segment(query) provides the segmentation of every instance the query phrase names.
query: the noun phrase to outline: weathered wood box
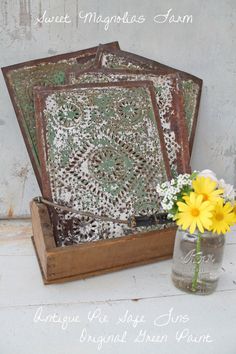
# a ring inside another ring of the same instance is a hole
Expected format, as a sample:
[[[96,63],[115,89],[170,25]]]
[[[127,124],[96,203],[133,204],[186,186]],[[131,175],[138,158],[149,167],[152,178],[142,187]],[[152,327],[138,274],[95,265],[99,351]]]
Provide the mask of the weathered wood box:
[[[57,247],[53,235],[53,231],[48,212],[47,207],[41,203],[31,201],[31,209],[33,232],[32,238],[41,270],[44,283],[47,284],[63,282],[73,280],[110,272],[130,267],[154,262],[172,257],[173,251],[176,228],[174,227],[159,231],[153,231],[114,239],[97,241],[85,244],[62,247]]]

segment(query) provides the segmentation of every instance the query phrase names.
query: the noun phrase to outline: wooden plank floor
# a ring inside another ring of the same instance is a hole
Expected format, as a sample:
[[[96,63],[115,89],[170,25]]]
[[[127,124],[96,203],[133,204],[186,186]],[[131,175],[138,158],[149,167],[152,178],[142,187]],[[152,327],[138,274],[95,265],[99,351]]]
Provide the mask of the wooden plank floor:
[[[217,290],[214,294],[207,296],[200,296],[185,294],[174,287],[170,281],[171,264],[170,260],[83,280],[62,284],[45,286],[42,281],[40,272],[30,237],[32,233],[30,220],[0,221],[0,354],[63,354],[92,353],[120,354],[167,353],[236,354],[236,230],[228,234],[221,277]]]

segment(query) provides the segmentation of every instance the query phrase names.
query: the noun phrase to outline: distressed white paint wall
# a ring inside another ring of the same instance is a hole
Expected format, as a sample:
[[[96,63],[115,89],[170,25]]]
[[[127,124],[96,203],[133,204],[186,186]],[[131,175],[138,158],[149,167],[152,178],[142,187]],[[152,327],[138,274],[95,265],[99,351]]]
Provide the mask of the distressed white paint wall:
[[[24,61],[94,46],[101,42],[119,40],[122,49],[140,54],[199,76],[204,80],[201,106],[192,159],[192,167],[196,169],[211,168],[218,174],[236,185],[236,120],[235,116],[236,98],[235,92],[236,82],[236,0],[151,0],[147,1],[139,0],[77,0],[0,0],[0,67]],[[25,215],[29,213],[28,205],[31,198],[39,194],[39,190],[30,163],[2,75],[0,79],[0,154],[1,158],[0,171],[0,215]],[[81,20],[76,20],[76,15],[81,11],[95,11],[103,16],[122,15],[126,10],[131,15],[143,15],[147,18],[145,24],[127,25],[123,24],[111,25],[107,32],[102,24],[83,24]],[[193,14],[193,24],[155,24],[152,19],[155,14],[164,14],[171,8],[175,16]],[[72,24],[44,24],[40,26],[34,25],[35,18],[45,10],[51,15],[61,15],[68,13],[72,20]]]

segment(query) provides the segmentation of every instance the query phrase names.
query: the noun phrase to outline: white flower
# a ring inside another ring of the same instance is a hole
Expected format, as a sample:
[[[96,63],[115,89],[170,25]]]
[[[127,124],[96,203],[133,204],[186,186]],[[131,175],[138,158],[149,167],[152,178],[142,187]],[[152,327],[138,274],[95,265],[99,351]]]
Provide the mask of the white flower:
[[[218,181],[216,175],[212,170],[206,169],[202,171],[197,175],[199,176],[207,178],[208,177],[212,179],[214,181],[218,183]]]
[[[171,211],[175,205],[179,194],[182,193],[183,188],[191,186],[192,182],[191,177],[189,174],[185,174],[181,175],[181,174],[176,178],[175,178],[170,181],[165,182],[156,186],[156,190],[160,198],[161,196],[162,198],[161,205],[164,211],[168,211],[170,216],[171,215]]]
[[[224,191],[223,197],[227,200],[232,201],[234,200],[236,195],[235,196],[235,191],[233,185],[232,185],[225,183],[224,179],[220,179],[218,183],[219,183],[219,188],[222,188]]]

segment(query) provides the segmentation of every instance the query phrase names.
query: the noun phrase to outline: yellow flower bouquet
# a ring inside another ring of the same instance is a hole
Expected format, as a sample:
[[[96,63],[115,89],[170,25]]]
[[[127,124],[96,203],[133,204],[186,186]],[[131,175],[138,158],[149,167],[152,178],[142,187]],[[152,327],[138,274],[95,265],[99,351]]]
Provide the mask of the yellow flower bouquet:
[[[232,185],[226,184],[223,179],[218,180],[215,174],[209,170],[205,170],[191,174],[180,175],[176,178],[157,186],[157,190],[162,199],[162,205],[163,211],[167,212],[169,218],[176,222],[179,227],[176,238],[173,258],[174,262],[172,276],[173,281],[177,287],[193,292],[204,293],[208,293],[215,289],[219,274],[218,270],[222,260],[224,236],[236,222],[236,212],[235,191]],[[189,275],[185,276],[186,268]],[[188,239],[189,245],[186,244]]]

